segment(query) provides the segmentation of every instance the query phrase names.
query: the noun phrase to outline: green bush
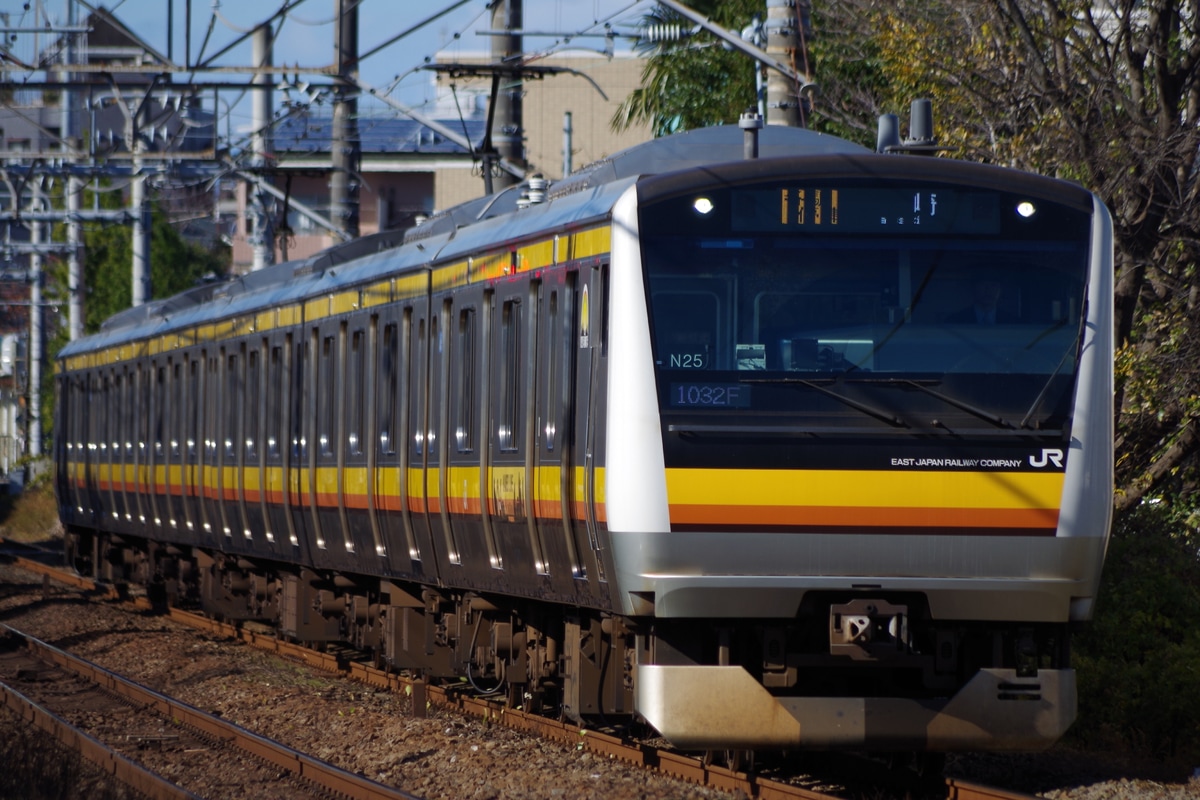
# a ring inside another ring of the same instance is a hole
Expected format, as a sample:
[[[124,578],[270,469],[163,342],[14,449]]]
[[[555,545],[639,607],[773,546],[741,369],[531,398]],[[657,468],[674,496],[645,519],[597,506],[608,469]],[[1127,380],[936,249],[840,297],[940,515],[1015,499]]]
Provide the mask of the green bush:
[[[1200,757],[1200,561],[1197,557],[1198,538],[1180,512],[1163,504],[1144,504],[1116,519],[1104,570],[1096,617],[1075,639],[1074,664],[1079,679],[1080,713],[1071,735],[1085,745],[1123,747],[1145,757],[1193,762]]]

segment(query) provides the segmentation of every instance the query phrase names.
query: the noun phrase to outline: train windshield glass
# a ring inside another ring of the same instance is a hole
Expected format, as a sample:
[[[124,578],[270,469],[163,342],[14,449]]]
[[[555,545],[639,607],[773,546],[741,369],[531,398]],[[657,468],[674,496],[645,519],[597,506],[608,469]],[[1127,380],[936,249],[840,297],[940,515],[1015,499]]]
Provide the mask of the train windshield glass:
[[[979,189],[930,185],[847,185],[773,185],[676,196],[642,208],[641,229],[659,393],[664,409],[760,409],[794,405],[795,387],[830,389],[872,409],[883,403],[891,414],[917,396],[986,426],[988,418],[1017,416],[1037,426],[1065,424],[1081,335],[1089,235],[1087,213],[1039,199]],[[780,401],[780,388],[791,385],[793,401]]]

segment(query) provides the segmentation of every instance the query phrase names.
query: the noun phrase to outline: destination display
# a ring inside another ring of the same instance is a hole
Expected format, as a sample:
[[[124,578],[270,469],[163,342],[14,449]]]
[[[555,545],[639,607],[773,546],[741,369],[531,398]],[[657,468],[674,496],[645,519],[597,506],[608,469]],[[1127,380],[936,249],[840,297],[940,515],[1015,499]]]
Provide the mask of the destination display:
[[[688,383],[671,383],[669,402],[672,407],[737,408],[749,408],[751,404],[751,392],[749,386],[733,383],[686,382]]]
[[[965,234],[994,235],[1001,231],[1000,197],[993,193],[937,188],[843,188],[825,185],[799,186],[733,190],[731,194],[730,227],[733,232],[796,232],[804,230],[853,234],[882,233],[894,235]]]

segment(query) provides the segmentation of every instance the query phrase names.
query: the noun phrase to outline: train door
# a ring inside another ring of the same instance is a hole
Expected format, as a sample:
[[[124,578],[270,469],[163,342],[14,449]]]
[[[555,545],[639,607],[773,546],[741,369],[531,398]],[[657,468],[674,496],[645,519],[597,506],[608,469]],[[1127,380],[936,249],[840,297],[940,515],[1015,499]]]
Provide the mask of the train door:
[[[292,516],[292,507],[295,501],[291,488],[290,473],[291,390],[291,360],[293,356],[290,335],[276,334],[270,342],[267,364],[266,405],[266,418],[264,422],[264,448],[265,452],[264,493],[267,503],[268,525],[278,541],[286,542],[295,554],[300,543]]]
[[[298,471],[299,504],[295,507],[296,528],[305,532],[307,543],[313,564],[322,563],[327,546],[320,522],[320,504],[317,495],[317,473],[320,449],[318,426],[321,372],[320,367],[322,342],[319,327],[313,327],[300,335],[306,340],[295,365],[299,367],[298,382],[298,421],[300,447],[296,464]]]
[[[436,374],[440,310],[435,311],[430,303],[411,308],[411,347],[407,380],[407,425],[410,432],[406,444],[407,458],[401,469],[408,472],[404,480],[409,517],[425,573],[441,575],[445,565],[457,562],[449,561],[444,539],[436,546],[440,523],[437,510],[430,507],[429,474],[437,468],[435,430],[436,416],[429,409],[437,397],[431,385]]]
[[[445,340],[441,360],[446,373],[443,379],[439,437],[441,442],[440,456],[442,463],[440,494],[444,499],[442,517],[448,540],[455,548],[464,567],[470,570],[469,581],[476,586],[494,586],[503,563],[484,498],[487,480],[486,437],[488,412],[486,406],[489,360],[485,355],[485,332],[491,317],[491,292],[474,287],[455,293],[453,305],[448,301],[443,304],[444,336]]]
[[[172,494],[175,499],[174,527],[187,531],[196,531],[196,525],[193,521],[191,490],[191,470],[196,449],[196,439],[192,439],[192,431],[196,428],[197,386],[199,374],[196,364],[185,352],[175,363],[175,373],[172,387],[175,397],[174,407],[180,411],[173,418],[174,426],[172,446],[172,460],[178,469],[172,469]]]
[[[312,433],[312,376],[311,354],[317,335],[301,329],[291,339],[292,358],[288,392],[289,410],[288,456],[284,481],[294,530],[311,564],[316,556],[316,548],[319,537],[313,525],[310,488],[310,476],[313,472],[311,439]]]
[[[216,450],[212,382],[211,358],[207,349],[202,349],[194,363],[197,375],[196,400],[197,440],[195,444],[196,459],[195,498],[197,535],[200,541],[207,543],[220,541],[213,536],[219,514],[213,498],[214,462]]]
[[[454,298],[447,296],[431,303],[429,383],[428,408],[428,439],[426,443],[427,487],[431,532],[442,565],[471,566],[470,560],[466,558],[459,535],[452,521],[451,493],[453,489],[450,453],[449,410],[451,391],[450,378],[451,370],[454,306]]]
[[[241,523],[238,500],[241,496],[241,443],[242,439],[241,418],[246,403],[245,390],[246,344],[221,348],[221,358],[216,360],[214,375],[217,385],[211,394],[217,397],[217,406],[208,419],[215,420],[217,429],[208,436],[215,454],[215,504],[218,515],[214,522],[220,529],[215,540],[229,542],[231,547],[240,548],[246,541],[246,527]]]
[[[118,442],[120,435],[120,427],[121,411],[120,406],[121,378],[119,369],[114,367],[106,372],[104,390],[106,423],[101,451],[105,469],[107,473],[106,478],[107,491],[105,499],[105,527],[111,530],[119,529],[121,493],[119,484],[120,463]]]
[[[260,339],[251,339],[246,346],[246,395],[243,413],[243,435],[241,439],[243,479],[243,496],[242,511],[247,541],[256,551],[273,550],[273,535],[269,537],[263,505],[263,478],[262,445],[264,386],[264,342]]]
[[[107,419],[104,404],[103,384],[104,378],[98,370],[89,374],[89,397],[87,417],[88,421],[87,448],[88,459],[86,473],[87,499],[87,509],[92,523],[103,525],[104,500],[102,496],[99,473],[102,460],[100,445],[103,441]]]
[[[182,468],[180,485],[183,513],[183,525],[193,536],[204,529],[200,516],[199,491],[200,487],[199,464],[201,405],[199,392],[201,381],[201,362],[192,354],[184,354],[184,381],[181,388],[183,405],[183,425],[181,431]]]
[[[150,433],[149,454],[146,458],[146,469],[150,482],[150,517],[148,521],[156,530],[169,527],[167,467],[168,437],[167,403],[170,368],[160,360],[150,361]]]
[[[55,485],[60,513],[65,521],[70,522],[75,519],[77,503],[73,477],[75,429],[74,410],[77,400],[72,394],[74,387],[74,378],[69,374],[64,373],[55,377],[55,428],[58,433],[54,440],[55,466]]]
[[[102,422],[98,431],[98,480],[100,491],[102,513],[100,526],[107,530],[112,530],[116,527],[117,507],[117,493],[115,488],[117,468],[116,455],[112,446],[118,435],[116,431],[118,408],[117,374],[115,369],[105,369],[101,376],[99,408]]]
[[[197,478],[198,503],[200,511],[200,528],[205,532],[205,538],[217,547],[229,547],[229,540],[233,533],[224,509],[224,495],[226,491],[226,468],[228,464],[228,447],[236,433],[227,427],[230,405],[228,392],[233,389],[232,378],[228,371],[230,360],[239,360],[236,352],[223,347],[212,352],[204,351],[200,356],[200,396],[204,400],[199,409],[200,430],[199,435],[199,474]]]
[[[585,527],[577,524],[573,514],[574,456],[576,451],[571,423],[575,413],[577,326],[576,300],[578,273],[558,271],[546,274],[538,307],[544,333],[539,342],[536,410],[537,428],[534,469],[536,474],[534,502],[541,536],[547,547],[551,576],[557,592],[565,594],[588,591],[585,581],[596,572],[585,557],[589,550]]]
[[[603,555],[599,528],[604,521],[598,509],[597,469],[602,463],[604,394],[606,390],[604,372],[604,359],[606,284],[606,263],[597,259],[568,274],[576,276],[572,292],[576,324],[573,347],[575,382],[571,437],[566,458],[571,502],[571,524],[579,540],[585,533],[587,542],[585,562],[593,596],[603,595],[607,590],[598,584],[608,581]]]
[[[377,450],[373,445],[377,437],[376,386],[379,339],[379,314],[369,314],[351,320],[348,345],[346,410],[344,440],[346,466],[349,471],[343,489],[347,520],[356,543],[369,544],[377,563],[386,564],[389,552],[383,536],[375,495],[377,464]]]
[[[532,385],[537,336],[536,297],[538,282],[500,285],[495,291],[491,316],[489,392],[491,396],[487,457],[488,466],[486,490],[490,530],[494,531],[507,579],[527,586],[535,575],[548,573],[544,545],[534,523],[531,502],[533,498],[531,449]]]
[[[115,437],[116,459],[119,465],[120,527],[124,530],[131,529],[134,517],[134,493],[137,485],[132,481],[133,474],[133,442],[136,419],[134,412],[135,396],[135,371],[126,363],[120,367],[119,414],[119,435]]]
[[[372,483],[372,493],[391,567],[396,573],[419,575],[422,570],[422,551],[414,521],[414,505],[409,500],[416,488],[411,467],[414,455],[413,438],[417,429],[412,404],[415,395],[411,382],[417,370],[413,360],[417,357],[422,302],[419,307],[410,304],[398,307],[380,317],[381,330],[376,367],[377,407],[376,466]]]
[[[140,360],[137,365],[135,374],[134,421],[134,472],[136,483],[136,521],[140,528],[146,524],[149,514],[149,496],[151,489],[150,477],[147,466],[149,452],[150,408],[150,389],[151,383],[149,377],[152,373],[147,362]]]
[[[120,514],[120,493],[119,482],[120,468],[121,406],[121,375],[115,368],[104,371],[103,398],[104,420],[100,443],[101,483],[106,489],[103,496],[104,520],[100,527],[111,531],[119,528]]]

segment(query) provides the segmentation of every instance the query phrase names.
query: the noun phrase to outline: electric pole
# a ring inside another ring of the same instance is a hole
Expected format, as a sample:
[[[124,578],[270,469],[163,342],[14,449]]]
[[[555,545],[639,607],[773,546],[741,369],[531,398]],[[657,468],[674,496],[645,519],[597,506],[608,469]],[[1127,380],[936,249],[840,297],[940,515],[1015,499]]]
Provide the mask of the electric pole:
[[[333,106],[331,153],[332,172],[330,186],[333,221],[353,239],[359,235],[359,210],[361,145],[357,123],[358,109],[358,12],[359,0],[334,0],[336,20],[335,25],[335,63],[338,69],[337,85]]]
[[[522,36],[518,33],[523,27],[522,0],[500,0],[493,5],[492,30],[507,33],[491,35],[492,62],[497,67],[502,64],[513,67],[510,75],[498,68],[493,85],[496,95],[493,99],[495,109],[491,132],[491,141],[499,158],[523,167],[525,163],[523,141],[523,86],[519,69],[523,53]],[[501,171],[496,177],[496,188],[501,189],[516,184],[519,180],[509,172]],[[485,160],[485,169],[490,169],[490,163]]]

